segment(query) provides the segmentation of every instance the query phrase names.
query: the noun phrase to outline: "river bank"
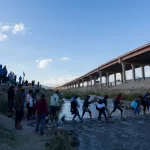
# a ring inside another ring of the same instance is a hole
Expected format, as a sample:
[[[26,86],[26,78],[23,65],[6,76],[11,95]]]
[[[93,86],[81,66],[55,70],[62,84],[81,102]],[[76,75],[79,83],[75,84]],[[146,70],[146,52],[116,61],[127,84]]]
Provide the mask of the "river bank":
[[[146,89],[140,88],[142,89],[122,89],[124,90],[120,89],[121,90],[117,89],[109,89],[93,90],[83,91],[78,89],[70,90],[60,90],[63,94],[65,98],[70,99],[72,96],[77,95],[82,99],[84,99],[86,95],[92,95],[103,96],[108,95],[110,99],[111,98],[114,98],[118,93],[122,93],[122,99],[125,100],[131,101],[137,97],[138,96],[140,96],[144,94],[148,91],[150,91],[150,89]]]
[[[62,106],[62,112],[60,113],[60,117],[66,114],[66,120],[62,122],[62,126],[58,128],[53,126],[50,121],[45,130],[45,135],[43,136],[34,133],[35,128],[36,124],[36,120],[29,121],[25,120],[22,123],[24,130],[20,131],[15,130],[14,125],[14,114],[12,118],[7,118],[7,90],[3,88],[0,92],[0,107],[2,114],[0,114],[0,124],[1,130],[0,128],[1,143],[0,150],[61,150],[97,150],[101,149],[102,150],[132,150],[136,149],[137,150],[141,150],[150,149],[148,140],[146,140],[150,138],[149,132],[150,120],[150,115],[145,116],[141,115],[136,118],[135,119],[132,115],[133,112],[127,108],[123,108],[124,112],[124,118],[122,121],[120,118],[120,112],[117,110],[107,122],[103,121],[103,119],[100,121],[97,120],[98,113],[94,105],[89,106],[92,112],[93,116],[92,122],[89,120],[89,116],[90,115],[86,114],[83,122],[79,122],[78,118],[75,122],[71,122],[72,116],[70,112],[70,101],[66,100]],[[42,89],[38,95],[39,97],[41,93],[45,93],[48,100],[53,91]],[[112,99],[109,99],[108,102],[109,109],[112,110],[113,106]],[[79,111],[81,115],[82,109],[83,100],[79,101],[80,105]],[[83,95],[82,92],[81,99]],[[56,134],[60,132],[61,134]],[[28,90],[29,88],[25,89]],[[65,98],[65,92],[64,95]]]

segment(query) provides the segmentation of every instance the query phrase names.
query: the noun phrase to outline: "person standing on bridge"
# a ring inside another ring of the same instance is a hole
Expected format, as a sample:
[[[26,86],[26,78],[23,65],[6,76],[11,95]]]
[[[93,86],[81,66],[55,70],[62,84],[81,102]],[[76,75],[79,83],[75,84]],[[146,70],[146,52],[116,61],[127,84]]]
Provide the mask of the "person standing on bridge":
[[[92,114],[89,108],[89,104],[90,106],[91,102],[89,102],[90,97],[91,96],[87,95],[83,104],[83,109],[82,118],[82,120],[85,113],[86,112],[88,112],[90,116],[90,119],[92,119]]]
[[[117,110],[115,109],[119,109],[121,113],[121,118],[124,118],[122,117],[123,111],[121,107],[121,103],[122,93],[120,93],[115,97],[113,103],[114,101],[114,108],[110,115],[111,117],[112,113],[113,113]]]

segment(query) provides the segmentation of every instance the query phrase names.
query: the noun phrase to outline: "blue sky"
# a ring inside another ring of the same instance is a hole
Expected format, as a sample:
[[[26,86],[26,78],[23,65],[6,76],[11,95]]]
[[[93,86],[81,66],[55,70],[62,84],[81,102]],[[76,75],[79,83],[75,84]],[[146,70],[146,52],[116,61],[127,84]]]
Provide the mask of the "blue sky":
[[[146,0],[128,0],[124,1],[117,0],[113,1],[107,0],[104,1],[100,0],[47,0],[43,1],[39,0],[28,0],[24,1],[18,0],[0,0],[0,43],[1,63],[7,66],[9,71],[14,71],[18,76],[22,75],[23,69],[26,74],[26,78],[30,81],[33,79],[47,85],[53,86],[58,85],[75,78],[95,68],[101,64],[106,62],[124,53],[137,47],[147,43],[150,39],[150,30],[149,26],[150,22],[150,1]]]

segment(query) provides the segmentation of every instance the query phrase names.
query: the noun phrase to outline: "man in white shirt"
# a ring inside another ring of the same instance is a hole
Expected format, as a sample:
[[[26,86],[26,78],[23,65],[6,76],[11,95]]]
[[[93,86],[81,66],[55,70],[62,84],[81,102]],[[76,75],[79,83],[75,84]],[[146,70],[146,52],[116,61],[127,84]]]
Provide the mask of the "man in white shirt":
[[[31,90],[29,90],[29,94],[27,96],[26,102],[26,106],[28,110],[27,119],[29,120],[33,119],[33,101],[32,97],[33,91]]]
[[[52,124],[55,118],[55,120],[56,122],[58,118],[57,114],[60,109],[59,96],[58,97],[59,91],[57,91],[51,96],[50,101],[50,114]]]

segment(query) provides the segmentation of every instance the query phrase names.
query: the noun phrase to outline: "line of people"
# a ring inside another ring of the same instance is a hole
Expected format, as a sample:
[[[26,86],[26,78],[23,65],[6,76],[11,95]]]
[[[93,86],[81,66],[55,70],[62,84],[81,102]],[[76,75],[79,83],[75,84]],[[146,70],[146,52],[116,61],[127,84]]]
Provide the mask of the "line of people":
[[[109,110],[107,104],[108,95],[104,96],[104,98],[102,99],[93,98],[95,99],[91,101],[88,100],[90,100],[90,96],[88,94],[86,97],[83,104],[82,109],[83,109],[82,118],[80,115],[78,109],[80,107],[77,98],[78,100],[78,96],[74,96],[71,101],[71,110],[70,110],[73,115],[74,115],[72,120],[74,120],[78,115],[78,119],[79,117],[80,121],[82,121],[84,116],[86,112],[89,113],[90,118],[92,119],[92,113],[90,109],[89,108],[90,104],[93,103],[96,107],[96,111],[97,109],[99,113],[98,118],[98,120],[100,120],[102,115],[104,116],[106,120],[114,113],[117,109],[120,110],[121,114],[121,119],[123,116],[122,117],[123,111],[124,110],[120,107],[122,107],[121,103],[122,95],[120,92],[114,99],[113,101],[114,105],[114,107],[111,113]]]

